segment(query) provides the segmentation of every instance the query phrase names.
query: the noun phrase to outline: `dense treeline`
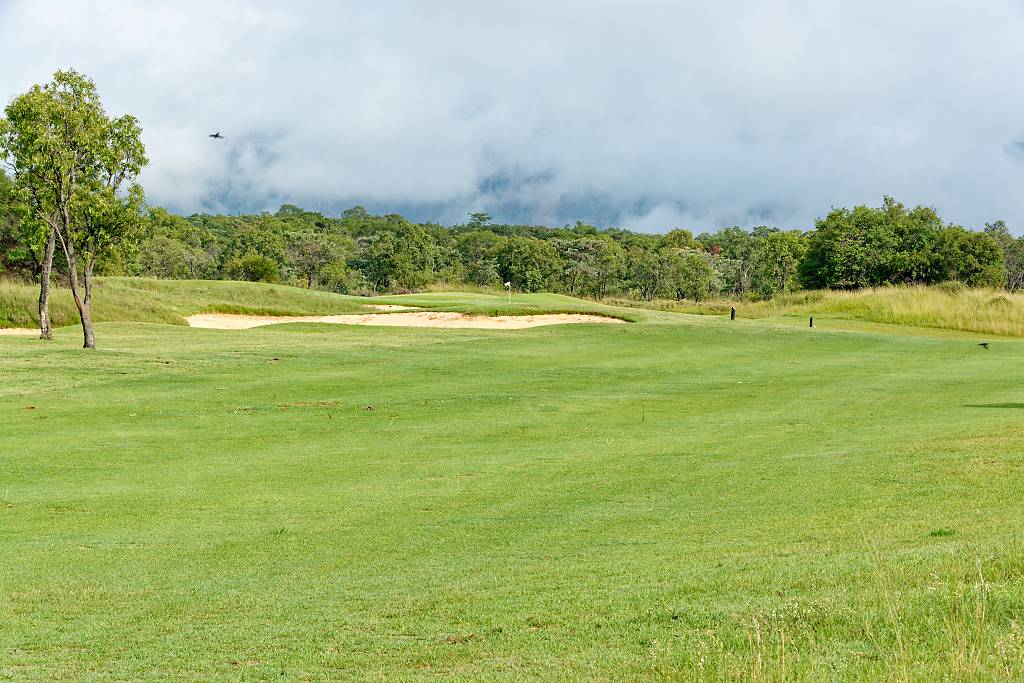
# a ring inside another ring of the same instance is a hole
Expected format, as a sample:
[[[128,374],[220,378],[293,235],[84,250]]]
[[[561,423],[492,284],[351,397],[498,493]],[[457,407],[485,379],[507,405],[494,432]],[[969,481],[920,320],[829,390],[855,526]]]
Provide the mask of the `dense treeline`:
[[[286,204],[275,213],[235,216],[198,214],[183,218],[159,208],[150,209],[139,238],[122,243],[96,266],[99,273],[183,279],[227,279],[278,282],[345,293],[407,291],[438,283],[500,287],[507,281],[518,291],[553,291],[598,298],[613,295],[645,299],[666,298],[701,300],[716,297],[762,299],[803,287],[848,289],[885,284],[936,283],[953,280],[969,285],[1018,289],[1024,286],[1024,238],[1014,238],[1001,221],[976,232],[942,222],[934,210],[924,207],[909,209],[887,197],[880,208],[834,209],[807,232],[760,227],[749,231],[736,227],[697,236],[680,228],[658,236],[612,228],[601,230],[583,223],[560,228],[494,224],[486,214],[472,214],[464,224],[448,227],[430,223],[416,224],[396,214],[376,216],[357,206],[334,218]],[[0,269],[26,278],[39,276],[38,250],[20,238],[16,209],[6,200],[0,220]],[[9,181],[0,178],[0,194]]]

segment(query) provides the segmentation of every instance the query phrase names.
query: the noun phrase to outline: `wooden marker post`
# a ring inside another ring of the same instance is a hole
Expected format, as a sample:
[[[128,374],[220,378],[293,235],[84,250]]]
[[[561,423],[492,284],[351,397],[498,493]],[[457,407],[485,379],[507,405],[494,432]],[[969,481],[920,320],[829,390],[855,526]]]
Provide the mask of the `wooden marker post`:
[[[736,309],[735,307],[731,307],[731,312],[730,317],[731,321],[736,319]]]
[[[813,316],[811,316],[809,322],[809,326],[810,328],[814,328],[814,321]]]

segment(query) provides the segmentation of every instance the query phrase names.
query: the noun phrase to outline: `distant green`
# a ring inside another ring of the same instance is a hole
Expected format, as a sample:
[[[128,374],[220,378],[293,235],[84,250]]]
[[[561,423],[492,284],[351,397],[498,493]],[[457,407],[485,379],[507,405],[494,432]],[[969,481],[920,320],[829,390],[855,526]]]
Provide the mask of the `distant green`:
[[[974,339],[832,329],[826,319],[816,330],[773,322],[628,310],[632,325],[572,325],[515,331],[288,325],[229,332],[130,322],[98,324],[99,351],[85,352],[75,328],[58,329],[55,343],[0,336],[0,679],[189,680],[681,679],[686,680],[1010,680],[1024,678],[1024,343],[998,340],[985,350]],[[154,298],[174,316],[215,307],[296,311],[295,290],[264,288],[264,301],[236,300],[217,283],[154,284]],[[465,310],[500,309],[501,296],[426,294],[387,300]],[[513,306],[595,307],[561,297]],[[120,286],[108,279],[96,303]],[[336,297],[321,310],[343,313]]]

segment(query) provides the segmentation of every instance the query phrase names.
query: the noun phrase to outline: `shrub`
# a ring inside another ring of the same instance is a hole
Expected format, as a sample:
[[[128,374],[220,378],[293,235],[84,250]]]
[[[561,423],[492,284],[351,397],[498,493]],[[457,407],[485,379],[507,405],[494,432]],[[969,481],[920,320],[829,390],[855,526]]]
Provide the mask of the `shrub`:
[[[967,292],[968,288],[964,283],[957,280],[950,280],[936,285],[936,288],[946,294],[954,296]]]
[[[998,295],[989,300],[989,306],[995,308],[1004,310],[1013,308],[1013,302],[1007,297],[1003,295]]]
[[[276,283],[280,281],[280,270],[278,265],[274,260],[259,254],[250,253],[240,257],[231,259],[225,266],[224,273],[227,279],[260,282]]]

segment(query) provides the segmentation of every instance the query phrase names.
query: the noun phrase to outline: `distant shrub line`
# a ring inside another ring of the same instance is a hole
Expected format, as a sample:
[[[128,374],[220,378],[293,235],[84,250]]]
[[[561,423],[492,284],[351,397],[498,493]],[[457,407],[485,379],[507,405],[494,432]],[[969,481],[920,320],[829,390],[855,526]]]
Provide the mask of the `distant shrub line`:
[[[600,229],[580,222],[560,228],[496,224],[485,214],[472,214],[466,223],[453,226],[412,222],[397,214],[375,216],[358,206],[334,218],[286,204],[275,213],[234,216],[199,214],[183,217],[159,208],[149,209],[139,238],[121,244],[97,264],[97,274],[141,276],[168,279],[216,279],[281,283],[345,294],[397,293],[421,290],[441,282],[455,287],[493,289],[508,283],[517,291],[545,291],[599,299],[608,297],[652,301],[659,299],[702,302],[717,298],[758,301],[806,288],[850,289],[899,284],[961,283],[966,287],[1018,289],[1024,284],[1024,239],[1013,237],[1003,222],[990,223],[980,232],[942,223],[933,208],[910,209],[887,197],[880,208],[834,209],[807,231],[760,227],[747,231],[736,226],[694,237],[689,230],[675,229],[658,236],[616,228]],[[0,223],[0,272],[27,280],[39,277],[32,250],[19,245],[13,210]],[[67,269],[58,254],[54,269],[59,273]]]

